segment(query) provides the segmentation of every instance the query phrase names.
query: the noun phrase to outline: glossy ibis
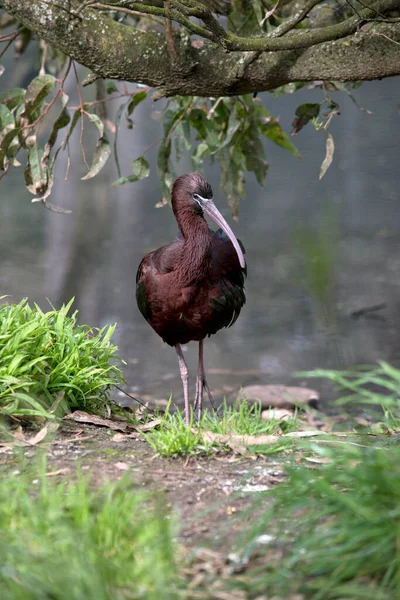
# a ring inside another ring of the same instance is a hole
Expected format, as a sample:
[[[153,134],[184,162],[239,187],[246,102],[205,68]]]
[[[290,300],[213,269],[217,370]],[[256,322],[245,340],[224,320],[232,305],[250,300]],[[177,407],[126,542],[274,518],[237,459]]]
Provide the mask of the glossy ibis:
[[[190,423],[188,380],[188,369],[182,353],[181,345],[193,341],[199,341],[199,357],[194,408],[198,409],[201,418],[203,393],[205,389],[212,405],[212,397],[205,375],[203,359],[204,339],[222,328],[231,326],[236,320],[245,301],[244,282],[246,267],[242,246],[214,204],[211,186],[200,173],[190,173],[181,176],[174,182],[172,190],[172,208],[179,227],[180,233],[174,241],[146,255],[139,266],[136,281],[136,297],[139,310],[150,325],[165,342],[176,349],[184,393],[186,424]],[[213,219],[220,228],[215,232],[209,229],[204,214]]]

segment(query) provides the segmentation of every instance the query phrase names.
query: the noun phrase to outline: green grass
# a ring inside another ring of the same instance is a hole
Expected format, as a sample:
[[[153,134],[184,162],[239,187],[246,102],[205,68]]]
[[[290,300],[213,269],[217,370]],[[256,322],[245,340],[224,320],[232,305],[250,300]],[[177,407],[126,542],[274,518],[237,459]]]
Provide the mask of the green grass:
[[[39,469],[3,473],[0,488],[0,587],[2,600],[87,600],[176,599],[179,595],[178,584],[179,580],[175,564],[171,520],[162,508],[162,499],[139,490],[129,483],[128,476],[116,483],[107,483],[97,489],[90,486],[88,479],[78,474],[75,479],[58,483],[52,478],[46,476],[46,465]]]
[[[335,401],[338,406],[351,406],[362,407],[373,415],[375,422],[374,431],[379,432],[386,429],[398,431],[400,427],[400,370],[387,363],[382,361],[376,367],[368,366],[362,366],[342,371],[324,370],[320,369],[302,373],[302,376],[327,379],[332,381],[341,396]]]
[[[117,349],[110,340],[115,328],[92,329],[86,325],[77,325],[77,311],[68,316],[73,300],[59,310],[42,311],[37,305],[31,308],[25,299],[18,304],[0,304],[0,415],[15,416],[35,416],[39,415],[55,418],[48,413],[60,392],[64,393],[63,409],[79,409],[99,413],[107,403],[109,386],[123,381],[122,371],[112,361],[116,356]]]
[[[145,435],[147,441],[158,455],[166,457],[180,455],[209,454],[214,450],[230,449],[224,442],[210,441],[205,440],[203,435],[205,431],[226,436],[233,435],[253,436],[264,435],[276,435],[289,432],[297,429],[299,421],[296,415],[291,420],[283,421],[273,418],[264,421],[261,416],[262,409],[259,404],[249,404],[245,399],[230,406],[224,401],[221,412],[216,413],[205,411],[199,423],[191,415],[191,423],[189,429],[185,423],[184,413],[178,410],[174,413],[170,412],[171,400],[170,400],[159,428]]]
[[[400,598],[400,446],[396,443],[388,444],[383,437],[378,443],[367,448],[348,445],[332,448],[312,446],[315,455],[331,462],[312,469],[294,464],[287,468],[288,480],[257,499],[256,511],[264,501],[268,507],[254,524],[251,533],[245,535],[247,543],[242,555],[247,568],[246,574],[230,581],[227,585],[244,588],[249,598],[261,595],[278,599],[293,598],[296,593],[306,600],[394,600]],[[264,535],[270,536],[263,544],[258,541]]]

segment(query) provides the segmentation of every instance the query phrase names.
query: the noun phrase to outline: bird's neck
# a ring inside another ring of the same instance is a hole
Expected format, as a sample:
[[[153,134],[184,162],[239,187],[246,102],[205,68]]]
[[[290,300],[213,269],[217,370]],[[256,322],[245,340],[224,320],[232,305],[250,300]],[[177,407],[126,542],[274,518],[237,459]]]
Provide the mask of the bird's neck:
[[[203,216],[191,210],[181,212],[177,218],[179,228],[184,238],[184,242],[181,262],[179,266],[179,274],[182,280],[188,284],[206,277],[208,273],[211,257],[211,238],[208,225]]]

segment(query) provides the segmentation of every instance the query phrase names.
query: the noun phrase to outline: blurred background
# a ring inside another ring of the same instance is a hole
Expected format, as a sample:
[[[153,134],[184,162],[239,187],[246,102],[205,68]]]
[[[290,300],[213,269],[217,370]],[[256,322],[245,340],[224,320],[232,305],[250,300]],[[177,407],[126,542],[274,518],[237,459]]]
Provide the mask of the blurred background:
[[[219,169],[208,161],[203,169],[213,188],[216,203],[246,247],[248,265],[247,302],[235,326],[206,340],[205,360],[210,386],[222,397],[253,383],[305,383],[303,378],[292,378],[292,372],[317,368],[341,368],[387,360],[399,367],[400,359],[399,325],[400,219],[399,187],[400,171],[399,101],[400,82],[399,78],[364,84],[354,92],[358,102],[374,114],[361,110],[345,94],[331,94],[340,105],[341,113],[329,127],[335,141],[334,162],[321,182],[317,177],[325,152],[326,135],[308,125],[293,140],[303,156],[300,160],[266,140],[265,145],[270,168],[264,188],[251,177],[246,184],[247,197],[241,202],[239,223],[232,222],[223,190],[219,189]],[[69,215],[52,213],[33,203],[24,185],[22,169],[12,169],[0,183],[0,292],[16,302],[25,297],[46,309],[49,300],[56,308],[74,296],[81,321],[97,327],[118,322],[114,340],[126,364],[127,389],[142,397],[167,398],[172,391],[175,400],[181,402],[182,390],[175,352],[163,343],[143,319],[135,304],[135,279],[137,267],[144,254],[172,240],[178,230],[170,207],[155,208],[162,195],[155,168],[156,144],[145,154],[152,168],[149,179],[119,187],[110,186],[118,176],[112,158],[97,178],[81,182],[85,171],[79,147],[79,134],[71,139],[71,169],[65,182],[67,156],[57,161],[56,179],[50,201],[73,212]],[[122,175],[130,174],[131,161],[160,138],[162,101],[156,104],[147,99],[134,112],[135,127],[129,131],[122,123],[118,143]],[[289,134],[296,107],[303,102],[320,102],[322,91],[304,90],[279,98],[264,93],[259,98]],[[34,74],[27,55],[18,61],[4,64],[10,75],[0,79],[3,89],[27,85]],[[197,357],[197,343],[187,347],[188,362],[194,377]],[[178,175],[191,170],[189,155],[178,166]],[[71,77],[64,88],[73,100],[77,88]],[[94,149],[96,130],[85,133],[88,148]],[[108,103],[111,120],[119,104]],[[330,390],[325,389],[323,401],[329,404]]]

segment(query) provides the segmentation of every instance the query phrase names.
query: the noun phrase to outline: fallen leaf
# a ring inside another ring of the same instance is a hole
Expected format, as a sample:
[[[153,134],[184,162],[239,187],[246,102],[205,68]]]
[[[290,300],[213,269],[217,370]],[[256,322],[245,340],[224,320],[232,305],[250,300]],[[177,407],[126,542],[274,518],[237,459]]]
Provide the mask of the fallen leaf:
[[[137,429],[143,432],[149,431],[152,430],[160,425],[162,421],[162,419],[154,419],[154,420],[146,422],[146,423],[137,426]]]
[[[203,431],[201,434],[204,440],[212,443],[213,442],[226,445],[231,448],[235,452],[241,454],[246,454],[248,446],[269,444],[276,441],[281,436],[273,435],[260,435],[258,436],[230,434],[217,434],[210,431]]]
[[[137,427],[131,424],[121,421],[117,421],[110,419],[106,419],[101,417],[97,415],[89,414],[83,411],[75,411],[69,414],[64,417],[64,419],[72,420],[79,423],[93,424],[94,425],[107,428],[116,431],[120,431],[124,432],[132,430],[137,430]]]
[[[69,467],[64,467],[66,468],[61,468],[55,471],[52,471],[45,474],[49,477],[60,475],[63,474],[69,474],[71,470]]]
[[[134,432],[129,434],[117,433],[112,437],[112,441],[118,443],[130,438],[137,438],[141,435],[137,432]]]
[[[122,462],[118,462],[114,465],[117,469],[125,471],[129,469],[129,465],[126,463]]]
[[[58,429],[59,425],[54,422],[48,422],[45,426],[38,431],[35,435],[31,437],[27,437],[23,430],[21,426],[13,433],[14,443],[8,444],[12,447],[13,445],[26,447],[27,446],[34,446],[38,444],[45,439],[48,434],[54,433]]]

